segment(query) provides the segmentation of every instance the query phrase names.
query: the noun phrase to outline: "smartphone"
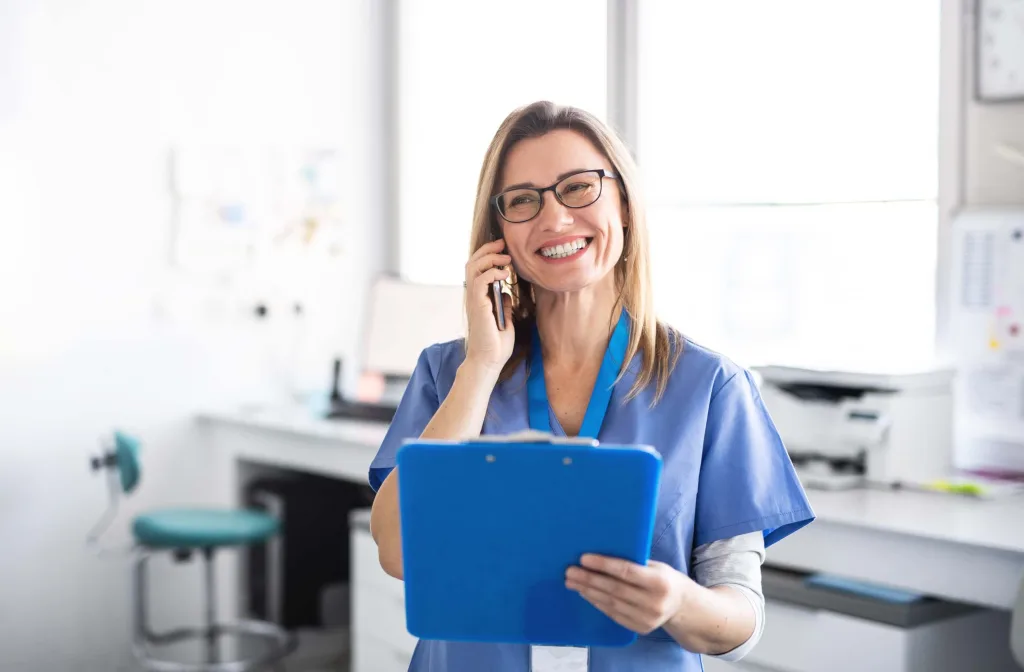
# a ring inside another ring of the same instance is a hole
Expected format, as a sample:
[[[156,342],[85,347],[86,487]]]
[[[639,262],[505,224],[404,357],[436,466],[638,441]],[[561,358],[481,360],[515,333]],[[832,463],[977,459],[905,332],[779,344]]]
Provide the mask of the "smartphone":
[[[505,330],[506,326],[503,305],[501,281],[494,281],[491,286],[491,295],[492,309],[495,316],[497,326],[499,330]],[[497,240],[500,236],[500,232],[491,227],[492,241]]]
[[[504,330],[506,328],[502,297],[502,289],[500,281],[494,281],[491,286],[491,297],[492,307],[494,311],[498,330]]]

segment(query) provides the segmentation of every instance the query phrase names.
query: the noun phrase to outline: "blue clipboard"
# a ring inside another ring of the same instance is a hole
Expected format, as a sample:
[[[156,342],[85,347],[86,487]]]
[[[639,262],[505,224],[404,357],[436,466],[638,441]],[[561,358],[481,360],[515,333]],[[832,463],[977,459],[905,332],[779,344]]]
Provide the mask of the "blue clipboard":
[[[467,443],[415,440],[402,445],[397,454],[407,629],[415,637],[427,639],[564,646],[625,646],[636,640],[636,633],[619,625],[565,586],[565,571],[587,551],[646,563],[649,558],[663,460],[654,449],[644,446],[597,445],[597,441],[532,441],[512,443],[483,439]]]

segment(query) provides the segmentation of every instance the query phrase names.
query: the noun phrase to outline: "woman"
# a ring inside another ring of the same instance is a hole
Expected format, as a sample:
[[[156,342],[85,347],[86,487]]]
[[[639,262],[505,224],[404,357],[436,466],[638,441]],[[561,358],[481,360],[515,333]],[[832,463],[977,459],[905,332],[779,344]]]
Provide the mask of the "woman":
[[[466,281],[467,339],[430,346],[423,352],[385,440],[371,466],[368,480],[377,492],[370,523],[383,568],[394,577],[403,577],[395,452],[405,438],[455,439],[532,429],[597,438],[603,442],[652,444],[662,455],[663,467],[651,559],[645,566],[588,554],[566,572],[566,585],[617,622],[641,635],[630,647],[582,649],[433,641],[419,641],[410,669],[449,672],[516,672],[577,669],[595,672],[701,670],[700,654],[739,660],[757,641],[764,623],[760,571],[766,547],[810,522],[814,518],[779,436],[764,407],[750,374],[725,358],[690,341],[656,320],[652,306],[647,234],[634,163],[624,145],[599,120],[582,111],[539,102],[511,113],[494,136],[480,173]],[[494,280],[509,281],[513,293],[503,304],[507,329],[498,330],[487,288]]]

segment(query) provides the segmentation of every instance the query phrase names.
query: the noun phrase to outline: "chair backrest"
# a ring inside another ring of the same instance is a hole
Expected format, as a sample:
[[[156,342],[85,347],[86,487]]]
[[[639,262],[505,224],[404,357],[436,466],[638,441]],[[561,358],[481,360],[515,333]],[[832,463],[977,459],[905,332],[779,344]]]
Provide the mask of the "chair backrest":
[[[104,470],[108,486],[108,506],[101,518],[88,534],[87,541],[91,546],[96,546],[100,538],[114,520],[118,509],[118,501],[121,495],[127,495],[136,489],[141,478],[141,467],[139,457],[140,442],[135,438],[118,430],[113,433],[113,446],[105,447],[105,452],[100,456],[91,459],[91,467],[94,472]]]
[[[114,446],[113,455],[119,473],[121,489],[126,494],[130,494],[137,486],[141,477],[141,467],[138,455],[140,442],[135,438],[117,430],[114,435]]]

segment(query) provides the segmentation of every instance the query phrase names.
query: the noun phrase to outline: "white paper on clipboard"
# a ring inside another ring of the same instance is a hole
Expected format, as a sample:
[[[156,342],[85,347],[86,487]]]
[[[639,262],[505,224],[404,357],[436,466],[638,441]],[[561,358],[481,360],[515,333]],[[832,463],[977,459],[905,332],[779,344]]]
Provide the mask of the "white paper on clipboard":
[[[530,429],[507,434],[493,435],[482,435],[473,439],[474,442],[489,443],[547,443],[563,445],[588,445],[599,446],[598,440],[586,437],[559,436],[552,433]]]

